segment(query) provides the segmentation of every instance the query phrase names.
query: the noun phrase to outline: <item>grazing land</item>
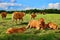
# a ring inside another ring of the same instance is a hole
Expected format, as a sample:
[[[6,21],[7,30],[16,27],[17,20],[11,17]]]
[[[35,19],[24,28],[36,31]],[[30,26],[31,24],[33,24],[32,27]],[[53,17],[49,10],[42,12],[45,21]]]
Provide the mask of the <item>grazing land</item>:
[[[45,22],[45,23],[52,22],[56,23],[57,24],[59,29],[57,30],[52,30],[48,29],[44,30],[37,30],[32,28],[31,30],[30,28],[25,31],[24,33],[20,33],[8,34],[5,33],[7,29],[11,27],[16,27],[14,28],[18,27],[16,28],[22,27],[26,27],[28,23],[31,19],[30,18],[30,14],[26,14],[23,19],[23,21],[19,20],[21,21],[18,21],[17,25],[15,22],[13,24],[12,19],[12,14],[7,14],[6,20],[5,18],[3,21],[0,14],[0,40],[60,40],[60,14],[48,14],[44,15],[40,14],[37,14],[37,17],[34,19],[37,20],[40,18],[44,18]]]

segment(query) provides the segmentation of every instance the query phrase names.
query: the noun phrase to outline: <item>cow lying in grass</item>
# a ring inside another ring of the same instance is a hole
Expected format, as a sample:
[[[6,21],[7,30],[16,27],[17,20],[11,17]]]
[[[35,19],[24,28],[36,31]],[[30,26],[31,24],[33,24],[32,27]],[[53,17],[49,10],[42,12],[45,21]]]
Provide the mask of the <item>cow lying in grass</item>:
[[[36,16],[38,16],[34,13],[31,14],[31,19],[35,19]]]
[[[27,29],[24,27],[20,28],[8,28],[6,32],[6,34],[18,33],[22,33]]]
[[[28,27],[32,28],[36,28],[37,30],[42,29],[46,28],[45,27],[45,23],[43,18],[38,19],[40,20],[31,20],[28,24],[26,28],[30,28]]]
[[[25,14],[24,12],[14,12],[12,15],[12,20],[13,22],[15,19],[17,24],[17,20],[22,20],[23,22],[23,18]]]
[[[6,12],[1,12],[2,19],[6,18],[7,14]]]
[[[56,25],[56,24],[52,22],[48,22],[47,27],[51,29],[55,29],[53,30],[58,29],[58,25]]]
[[[48,24],[45,24],[45,22],[43,18],[41,18],[37,20],[33,20],[29,21],[29,22],[26,28],[36,28],[37,30],[42,29],[50,28],[51,29],[58,29],[58,26],[54,23],[52,22],[48,22]]]
[[[38,19],[38,20],[42,28],[45,29],[45,22],[43,18],[42,18]]]

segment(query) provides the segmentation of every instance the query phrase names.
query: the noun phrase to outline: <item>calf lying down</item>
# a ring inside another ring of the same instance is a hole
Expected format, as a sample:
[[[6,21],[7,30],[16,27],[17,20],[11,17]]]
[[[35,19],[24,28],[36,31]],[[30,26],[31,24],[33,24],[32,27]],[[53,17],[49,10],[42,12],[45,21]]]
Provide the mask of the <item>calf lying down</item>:
[[[53,30],[58,29],[58,25],[52,22],[48,22],[47,27],[51,29],[55,29]]]
[[[27,29],[24,27],[20,28],[8,28],[6,32],[7,34],[18,33],[22,33]]]

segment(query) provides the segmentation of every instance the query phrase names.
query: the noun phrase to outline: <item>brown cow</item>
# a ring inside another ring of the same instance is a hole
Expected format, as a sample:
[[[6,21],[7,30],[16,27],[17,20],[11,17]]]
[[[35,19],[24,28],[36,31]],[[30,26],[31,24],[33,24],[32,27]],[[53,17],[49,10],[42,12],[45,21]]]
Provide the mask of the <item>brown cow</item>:
[[[43,12],[41,12],[39,13],[45,15],[47,13]]]
[[[45,15],[45,12],[42,12],[43,15]]]
[[[35,19],[36,16],[38,16],[34,13],[31,14],[31,19]]]
[[[16,20],[16,24],[18,19],[20,20],[20,18],[23,22],[23,18],[25,14],[24,12],[14,12],[12,15],[12,19],[13,21]]]
[[[31,20],[28,24],[26,28],[30,28],[28,27],[32,28],[36,28],[37,30],[42,29],[44,28],[45,24],[44,20],[45,19],[41,18],[38,20]]]
[[[1,12],[2,19],[6,18],[7,14],[6,12]]]
[[[22,33],[27,29],[24,27],[20,28],[8,28],[6,32],[6,34],[18,33]]]
[[[52,22],[48,22],[47,27],[51,28],[49,29],[55,29],[53,30],[58,29],[58,25],[56,25],[56,24]]]
[[[38,19],[41,24],[40,24],[43,29],[45,29],[46,28],[44,19],[43,18],[39,18],[41,19]]]

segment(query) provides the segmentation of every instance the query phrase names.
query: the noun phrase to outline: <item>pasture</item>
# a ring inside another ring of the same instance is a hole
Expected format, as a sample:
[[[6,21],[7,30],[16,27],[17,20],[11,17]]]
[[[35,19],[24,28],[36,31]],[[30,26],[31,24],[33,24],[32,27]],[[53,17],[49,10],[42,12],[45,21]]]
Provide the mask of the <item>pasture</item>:
[[[7,14],[7,18],[3,20],[2,19],[0,14],[0,40],[60,40],[60,14],[48,14],[44,15],[40,14],[37,14],[37,17],[34,19],[37,20],[40,18],[44,18],[45,19],[45,23],[49,22],[53,22],[57,24],[59,29],[57,30],[48,30],[50,29],[42,30],[38,30],[38,31],[32,28],[33,29],[27,29],[24,33],[20,33],[10,34],[9,35],[4,32],[6,32],[6,28],[7,29],[10,27],[26,27],[28,23],[31,19],[30,18],[30,14],[26,14],[23,19],[25,20],[21,21],[18,21],[18,24],[14,23],[13,24],[11,17],[12,19],[12,14]]]

